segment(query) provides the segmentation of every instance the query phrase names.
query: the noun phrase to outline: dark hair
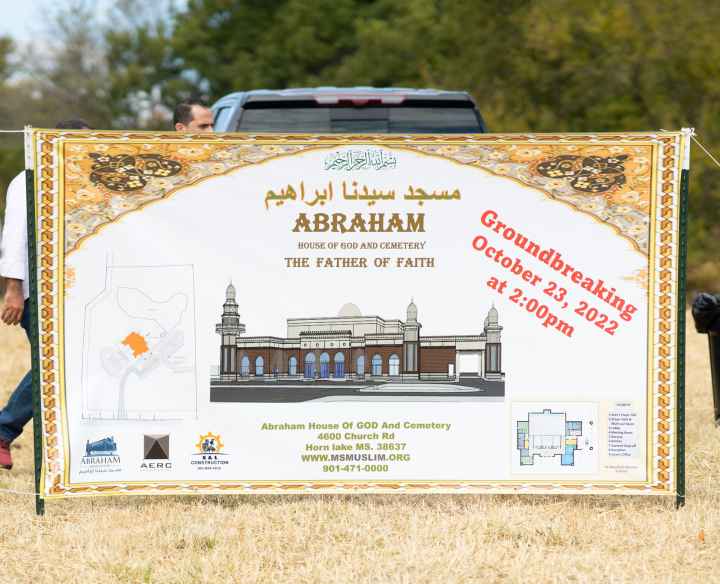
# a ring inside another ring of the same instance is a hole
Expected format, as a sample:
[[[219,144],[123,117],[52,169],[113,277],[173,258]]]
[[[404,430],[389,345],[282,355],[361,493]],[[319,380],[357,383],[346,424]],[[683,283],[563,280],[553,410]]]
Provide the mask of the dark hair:
[[[55,127],[57,129],[93,129],[84,120],[77,118],[75,119],[70,119],[58,121]]]
[[[179,103],[175,108],[173,114],[173,126],[178,123],[188,125],[193,119],[192,110],[193,106],[198,106],[203,108],[207,108],[207,105],[201,100],[187,100]]]

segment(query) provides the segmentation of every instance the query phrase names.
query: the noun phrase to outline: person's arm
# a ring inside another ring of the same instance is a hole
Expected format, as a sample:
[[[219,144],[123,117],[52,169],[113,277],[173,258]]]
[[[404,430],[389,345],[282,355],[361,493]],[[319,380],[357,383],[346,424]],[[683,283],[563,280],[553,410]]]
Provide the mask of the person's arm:
[[[5,220],[0,247],[0,275],[6,278],[6,291],[4,299],[4,305],[0,318],[5,323],[11,325],[18,324],[22,317],[24,306],[24,299],[23,282],[28,276],[27,235],[26,199],[25,186],[25,176],[22,172],[9,184],[6,200]]]

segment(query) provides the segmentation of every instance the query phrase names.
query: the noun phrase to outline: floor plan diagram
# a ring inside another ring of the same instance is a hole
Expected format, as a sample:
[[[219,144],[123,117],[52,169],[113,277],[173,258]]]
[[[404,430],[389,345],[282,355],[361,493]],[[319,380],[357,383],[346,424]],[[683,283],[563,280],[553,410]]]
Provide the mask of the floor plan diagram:
[[[580,441],[583,435],[583,424],[581,420],[567,420],[567,412],[556,412],[550,409],[544,409],[538,412],[528,412],[527,420],[516,422],[517,428],[517,448],[520,453],[520,466],[530,466],[535,464],[536,457],[549,458],[558,456],[561,466],[574,466],[576,452],[580,447]]]

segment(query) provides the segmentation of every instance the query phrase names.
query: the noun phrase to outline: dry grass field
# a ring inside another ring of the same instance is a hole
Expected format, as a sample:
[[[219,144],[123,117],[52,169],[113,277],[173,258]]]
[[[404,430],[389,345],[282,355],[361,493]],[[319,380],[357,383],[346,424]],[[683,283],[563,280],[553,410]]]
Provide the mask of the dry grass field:
[[[49,502],[46,517],[36,518],[32,496],[0,493],[0,583],[180,583],[406,583],[639,583],[720,582],[720,429],[714,429],[706,338],[688,331],[687,470],[688,499],[686,507],[676,512],[671,501],[643,498],[495,496],[327,496],[168,498],[119,498]],[[30,362],[21,329],[0,328],[0,398],[3,402]],[[28,431],[18,442],[13,472],[0,472],[0,488],[27,492],[33,488],[31,435]]]

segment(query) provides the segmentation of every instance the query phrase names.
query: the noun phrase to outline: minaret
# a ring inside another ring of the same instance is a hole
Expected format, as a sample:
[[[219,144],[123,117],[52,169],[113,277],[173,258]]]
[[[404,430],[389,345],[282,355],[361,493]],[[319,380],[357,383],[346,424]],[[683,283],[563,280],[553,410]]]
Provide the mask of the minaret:
[[[226,299],[223,305],[223,311],[220,323],[216,325],[216,332],[221,335],[220,374],[233,376],[238,373],[237,352],[237,337],[245,332],[245,325],[240,322],[239,318],[238,305],[236,299],[236,290],[231,281],[226,290]]]
[[[421,325],[417,320],[417,307],[411,298],[411,303],[407,306],[406,321],[404,327],[404,347],[403,374],[413,375],[417,375],[419,370],[419,340]]]
[[[490,309],[485,320],[484,330],[486,338],[485,353],[485,378],[489,380],[502,380],[504,376],[501,365],[502,356],[501,345],[501,334],[502,328],[499,324],[499,318],[497,309],[493,305]]]

